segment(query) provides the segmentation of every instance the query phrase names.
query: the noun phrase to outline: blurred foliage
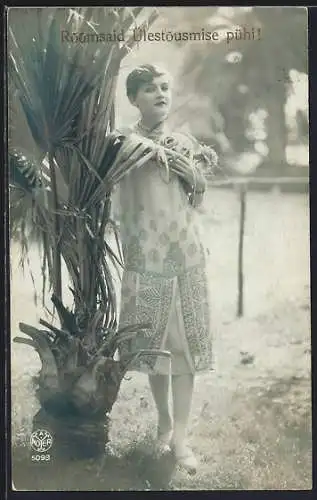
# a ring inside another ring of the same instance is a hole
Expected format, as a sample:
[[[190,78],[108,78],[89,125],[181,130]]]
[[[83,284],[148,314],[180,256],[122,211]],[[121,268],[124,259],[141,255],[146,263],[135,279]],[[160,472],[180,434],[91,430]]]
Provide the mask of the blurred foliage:
[[[219,43],[204,41],[189,45],[183,67],[184,81],[184,89],[188,92],[194,91],[202,97],[208,96],[211,102],[210,119],[215,135],[222,133],[229,139],[233,152],[237,154],[250,149],[252,145],[246,136],[250,112],[262,107],[268,112],[267,129],[268,134],[267,143],[270,149],[269,161],[277,165],[285,163],[285,149],[287,137],[284,109],[290,80],[289,71],[293,69],[307,74],[308,68],[307,25],[307,13],[305,8],[281,7],[256,7],[251,9],[241,8],[221,8],[207,16],[204,10],[197,9],[196,17],[192,19],[192,31],[199,31],[203,27],[208,31],[226,30],[234,32],[236,28],[245,29],[249,32],[254,28],[255,39],[232,40],[229,44],[225,39]],[[192,12],[184,10],[185,14],[192,16]],[[305,126],[299,129],[305,132]],[[260,38],[257,37],[260,28]]]

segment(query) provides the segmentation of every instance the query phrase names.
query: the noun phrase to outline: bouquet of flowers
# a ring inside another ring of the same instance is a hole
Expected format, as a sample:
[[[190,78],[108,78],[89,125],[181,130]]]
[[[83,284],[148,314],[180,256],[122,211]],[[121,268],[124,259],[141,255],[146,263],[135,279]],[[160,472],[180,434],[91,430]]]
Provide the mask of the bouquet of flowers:
[[[164,149],[164,153],[160,158],[166,168],[168,175],[169,169],[177,174],[191,204],[193,204],[197,195],[203,195],[206,189],[207,179],[214,175],[214,171],[218,168],[218,156],[214,149],[204,144],[199,143],[196,139],[191,136],[183,134],[172,134],[174,135],[165,136],[161,142],[161,145]]]

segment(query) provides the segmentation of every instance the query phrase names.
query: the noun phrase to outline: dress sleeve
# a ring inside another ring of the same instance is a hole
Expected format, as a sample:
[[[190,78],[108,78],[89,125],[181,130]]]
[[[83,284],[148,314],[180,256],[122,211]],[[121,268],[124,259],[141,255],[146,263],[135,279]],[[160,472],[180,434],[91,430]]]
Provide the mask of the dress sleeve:
[[[217,154],[215,150],[212,146],[208,146],[204,144],[199,142],[195,137],[190,134],[186,134],[186,136],[190,142],[193,152],[193,156],[195,163],[206,177],[212,175],[213,170],[217,168],[219,163]]]
[[[212,176],[214,170],[218,165],[218,157],[216,152],[213,148],[200,143],[195,137],[190,134],[184,133],[178,133],[174,136],[178,144],[178,150],[187,157],[191,165],[191,166],[186,173],[186,178],[181,181],[188,196],[190,203],[196,206],[200,205],[203,199],[204,193],[207,187],[208,178]]]

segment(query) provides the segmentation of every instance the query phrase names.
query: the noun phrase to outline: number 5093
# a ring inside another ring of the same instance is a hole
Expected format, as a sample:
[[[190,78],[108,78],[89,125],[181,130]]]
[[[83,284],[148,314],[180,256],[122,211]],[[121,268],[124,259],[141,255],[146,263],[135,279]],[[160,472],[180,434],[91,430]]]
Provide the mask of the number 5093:
[[[32,455],[31,460],[37,462],[50,461],[50,455],[48,454],[34,454],[36,455]]]

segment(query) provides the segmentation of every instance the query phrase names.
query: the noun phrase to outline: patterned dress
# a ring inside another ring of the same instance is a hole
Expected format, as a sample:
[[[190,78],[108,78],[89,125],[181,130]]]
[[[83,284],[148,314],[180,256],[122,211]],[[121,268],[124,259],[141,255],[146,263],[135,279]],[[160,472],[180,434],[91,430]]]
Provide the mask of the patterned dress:
[[[116,194],[120,231],[125,267],[122,279],[121,298],[120,327],[142,323],[147,323],[152,326],[121,346],[120,354],[143,349],[164,349],[170,351],[172,355],[171,359],[153,356],[142,356],[130,368],[151,373],[169,373],[171,368],[173,374],[190,373],[204,369],[211,369],[212,353],[212,343],[210,323],[210,308],[206,269],[206,253],[200,238],[197,212],[189,203],[183,186],[176,174],[170,173],[168,181],[160,164],[152,159],[145,167],[134,170],[121,181]],[[185,147],[191,147],[186,136],[178,133],[177,140],[183,142]],[[134,128],[132,132],[143,133]]]

